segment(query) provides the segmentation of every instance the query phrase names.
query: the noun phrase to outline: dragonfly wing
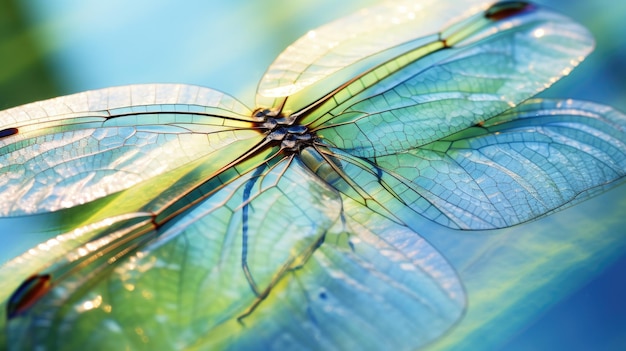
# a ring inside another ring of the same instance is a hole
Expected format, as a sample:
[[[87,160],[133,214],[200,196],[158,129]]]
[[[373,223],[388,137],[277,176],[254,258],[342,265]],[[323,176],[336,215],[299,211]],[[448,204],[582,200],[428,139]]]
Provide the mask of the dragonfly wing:
[[[258,132],[251,130],[250,111],[235,99],[214,90],[186,85],[138,85],[92,91],[31,104],[0,112],[0,174],[0,191],[4,200],[0,204],[0,216],[9,217],[60,212],[39,222],[62,222],[57,219],[63,217],[64,228],[57,229],[57,233],[76,227],[85,221],[85,213],[101,212],[93,221],[140,210],[155,210],[144,206],[190,173],[197,172],[196,182],[225,165],[263,138]],[[185,179],[188,188],[195,182],[191,179]],[[196,171],[202,164],[204,172]]]
[[[275,292],[251,315],[243,321],[246,327],[237,337],[227,341],[223,346],[232,349],[307,349],[311,345],[330,350],[373,349],[414,350],[437,338],[450,329],[463,313],[465,306],[465,293],[455,272],[442,256],[422,238],[412,231],[345,199],[345,224],[327,235],[324,243],[302,267],[289,273],[275,288]]]
[[[486,229],[506,227],[530,220],[586,199],[610,186],[626,175],[626,116],[609,107],[591,103],[572,101],[531,100],[487,122],[426,146],[401,154],[377,158],[376,162],[380,167],[391,170],[398,176],[408,180],[429,195],[429,202],[442,214],[440,222],[444,225],[466,229]]]
[[[0,279],[3,283],[0,289],[0,306],[4,311],[10,296],[23,281],[29,277],[37,274],[42,271],[51,270],[55,262],[60,260],[70,252],[74,251],[86,243],[116,227],[130,227],[141,221],[150,221],[151,215],[144,213],[133,213],[110,218],[81,227],[67,233],[55,236],[38,244],[19,256],[4,263],[0,266]],[[0,319],[0,325],[4,324],[5,318]],[[30,217],[26,217],[28,221],[37,220]]]
[[[60,270],[68,270],[67,265],[57,265],[58,269],[50,272],[55,286],[29,309],[8,322],[8,344],[17,349],[27,349],[45,346],[51,349],[69,349],[87,346],[96,349],[153,349],[158,348],[179,349],[192,343],[209,335],[223,335],[212,331],[222,329],[222,325],[240,325],[236,318],[254,314],[254,307],[263,301],[286,273],[303,264],[319,245],[330,228],[340,221],[341,205],[339,194],[302,166],[297,159],[285,159],[247,173],[161,227],[157,228],[141,227],[142,232],[135,232],[127,226],[109,235],[124,239],[136,237],[135,241],[101,247],[89,243],[74,251],[94,260],[84,265],[73,265],[73,272],[55,280]]]
[[[501,113],[538,93],[566,74],[590,52],[593,46],[593,39],[586,29],[565,17],[528,3],[524,8],[513,9],[507,15],[495,16],[493,8],[445,30],[437,40],[427,45],[401,54],[393,60],[360,77],[334,93],[332,98],[303,115],[303,121],[328,144],[360,157],[371,157],[397,153],[431,142],[486,120]]]
[[[317,166],[317,173],[344,194],[379,213],[418,229],[422,217],[445,226],[458,229],[490,229],[506,227],[530,220],[585,199],[606,188],[626,175],[626,116],[609,107],[591,103],[572,101],[531,100],[484,123],[423,146],[392,155],[381,156],[369,160],[356,157],[337,149],[324,151],[326,164],[334,163],[332,172]]]
[[[478,11],[486,7],[488,1],[476,0],[461,0],[453,2],[445,2],[432,0],[418,2],[412,1],[389,1],[375,7],[365,9],[311,31],[284,50],[270,66],[258,85],[257,106],[276,106],[274,100],[289,96],[345,68],[387,49],[415,39],[434,34],[454,19],[464,14]],[[353,72],[359,73],[369,66],[365,62]]]

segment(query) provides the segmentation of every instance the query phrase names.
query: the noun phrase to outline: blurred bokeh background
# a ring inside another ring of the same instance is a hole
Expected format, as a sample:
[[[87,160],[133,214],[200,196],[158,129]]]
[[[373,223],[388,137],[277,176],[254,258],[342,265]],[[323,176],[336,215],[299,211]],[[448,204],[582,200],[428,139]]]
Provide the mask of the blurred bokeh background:
[[[119,85],[162,82],[197,84],[221,90],[238,98],[249,106],[253,106],[255,88],[265,69],[286,46],[310,29],[376,2],[372,0],[258,1],[192,1],[140,0],[129,1],[61,0],[0,0],[0,110],[38,100],[81,91]],[[463,233],[434,230],[430,233],[421,233],[449,259],[464,281],[468,294],[467,316],[455,329],[430,348],[434,349],[511,350],[609,350],[626,349],[626,186],[621,186],[600,196],[544,219],[505,230],[486,233]],[[626,112],[626,5],[607,0],[576,2],[565,0],[538,1],[559,10],[587,26],[597,39],[597,49],[578,69],[542,95],[552,97],[568,97],[605,103]],[[0,233],[0,263],[28,248],[39,238],[17,238],[8,233]]]

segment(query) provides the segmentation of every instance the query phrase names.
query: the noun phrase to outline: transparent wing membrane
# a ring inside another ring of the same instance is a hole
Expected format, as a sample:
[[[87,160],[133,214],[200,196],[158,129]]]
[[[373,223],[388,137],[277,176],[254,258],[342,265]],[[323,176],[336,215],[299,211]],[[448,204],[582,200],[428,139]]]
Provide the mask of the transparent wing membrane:
[[[235,100],[217,91],[199,87],[180,85],[146,85],[113,88],[78,94],[23,106],[2,112],[0,118],[3,128],[14,128],[19,132],[0,139],[0,170],[5,176],[0,181],[0,187],[5,199],[0,205],[0,213],[5,216],[16,216],[50,212],[73,207],[128,190],[129,194],[115,204],[124,209],[104,216],[136,211],[202,164],[205,176],[234,160],[242,148],[249,149],[264,138],[251,126],[250,111]]]
[[[27,317],[16,319],[9,343],[25,342],[24,346],[59,342],[58,347],[85,345],[100,347],[101,336],[85,332],[103,328],[120,337],[107,343],[117,342],[116,347],[135,347],[142,344],[142,337],[150,339],[153,348],[165,339],[173,347],[178,344],[186,345],[224,322],[245,315],[287,271],[300,264],[318,244],[330,227],[337,222],[341,212],[338,194],[301,167],[286,160],[257,172],[249,172],[168,224],[159,228],[141,228],[142,245],[126,246],[109,239],[103,247],[86,245],[73,251],[79,254],[82,250],[109,251],[116,260],[116,269],[102,259],[77,267],[78,271],[70,275],[59,273],[67,264],[48,272],[53,278],[54,291],[34,305]],[[37,327],[41,320],[57,320],[59,326],[71,324],[72,329]],[[107,236],[126,237],[133,235],[127,227]],[[146,333],[141,337],[133,332],[142,327]],[[20,339],[20,333],[33,334],[33,338]],[[71,251],[64,259],[71,263],[74,256]],[[156,313],[136,313],[135,306],[141,311],[151,310]],[[85,333],[77,333],[76,328],[84,328]],[[58,334],[70,333],[66,339]],[[85,338],[68,338],[80,334]],[[241,215],[247,208],[248,216]],[[58,309],[52,306],[65,306]]]
[[[217,345],[229,349],[294,349],[307,348],[313,345],[326,349],[382,349],[386,348],[411,349],[424,345],[438,337],[459,319],[465,307],[465,294],[456,274],[446,261],[424,240],[411,231],[372,213],[364,207],[350,205],[348,199],[344,229],[329,232],[323,244],[302,267],[289,273],[275,288],[275,292],[251,315],[243,320],[244,326],[235,339],[225,338]],[[219,333],[206,337],[220,339]]]
[[[488,1],[468,0],[446,2],[429,0],[420,2],[410,1],[388,1],[374,7],[365,9],[311,31],[285,49],[270,66],[259,84],[257,95],[257,106],[275,106],[274,100],[293,95],[301,90],[354,64],[395,46],[420,38],[435,34],[451,22],[462,16],[482,10],[488,6]],[[366,69],[370,63],[365,62],[359,69]],[[362,73],[357,70],[351,73]]]
[[[591,50],[594,42],[587,30],[563,16],[524,1],[490,4],[481,0],[427,1],[386,2],[311,31],[282,52],[258,84],[257,109],[250,109],[228,95],[207,88],[170,84],[136,85],[91,91],[0,111],[0,232],[14,234],[45,233],[49,239],[0,267],[0,302],[7,315],[0,320],[0,345],[12,350],[103,349],[265,349],[418,349],[443,335],[461,319],[467,304],[462,283],[447,259],[415,232],[434,223],[454,229],[472,230],[502,228],[529,221],[586,199],[617,184],[626,174],[626,116],[608,106],[569,100],[527,100],[570,72]]]
[[[406,203],[412,203],[415,211],[446,226],[464,229],[486,229],[507,227],[536,218],[577,200],[587,199],[598,189],[626,175],[626,116],[605,106],[573,101],[552,101],[532,100],[485,123],[431,144],[402,153],[376,158],[375,163],[402,182],[398,192]]]
[[[84,267],[85,274],[74,274],[59,282],[53,294],[48,294],[33,307],[27,318],[17,318],[10,322],[9,342],[21,348],[44,344],[54,347],[90,346],[96,348],[121,348],[148,349],[186,345],[189,349],[258,347],[276,349],[314,344],[336,348],[393,345],[400,348],[422,345],[436,338],[458,320],[464,308],[465,295],[453,269],[433,248],[411,231],[372,213],[360,206],[347,207],[344,219],[339,220],[340,203],[338,195],[301,166],[286,168],[279,164],[271,170],[257,175],[259,191],[251,191],[249,202],[257,217],[263,217],[268,225],[283,228],[288,225],[292,230],[251,229],[248,239],[258,249],[247,253],[252,275],[259,286],[272,286],[271,295],[255,294],[242,268],[242,207],[238,197],[244,195],[248,179],[233,183],[215,198],[195,207],[186,218],[158,231],[161,236],[150,241],[144,248],[119,257],[117,266]],[[293,195],[321,197],[317,211],[309,207],[299,208],[293,197],[277,196],[274,192]],[[269,204],[288,220],[299,218],[298,222],[283,224],[281,220],[267,221]],[[298,189],[293,189],[291,176],[310,178]],[[302,244],[300,254],[294,255],[294,241]],[[319,192],[309,192],[313,183],[325,190]],[[52,319],[58,327],[49,328],[44,322]],[[321,239],[324,245],[313,251]],[[355,337],[368,330],[367,337]],[[381,330],[379,320],[387,320]],[[106,333],[88,332],[106,329]],[[272,250],[259,250],[268,245]],[[281,173],[278,183],[273,179]]]
[[[333,97],[309,113],[303,120],[327,143],[360,157],[372,157],[401,152],[433,141],[493,117],[541,91],[570,71],[593,48],[593,40],[586,29],[555,13],[537,8],[531,8],[513,16],[496,21],[485,17],[482,13],[468,19],[464,25],[445,32],[435,41],[403,54],[366,74],[336,92]],[[458,45],[450,39],[460,40]]]
[[[626,115],[603,105],[575,101],[530,100],[486,122],[426,145],[395,154],[366,159],[355,157],[340,149],[304,150],[305,161],[324,180],[351,199],[390,219],[417,229],[421,227],[420,221],[426,219],[451,228],[473,230],[503,228],[531,220],[590,197],[626,175]]]

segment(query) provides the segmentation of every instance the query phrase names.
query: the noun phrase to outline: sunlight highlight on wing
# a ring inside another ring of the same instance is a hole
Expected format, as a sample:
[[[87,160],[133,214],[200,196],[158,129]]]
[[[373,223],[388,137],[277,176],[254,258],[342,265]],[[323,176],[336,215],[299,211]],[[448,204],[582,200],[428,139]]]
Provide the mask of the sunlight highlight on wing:
[[[385,50],[412,40],[435,34],[448,23],[467,13],[474,13],[485,8],[489,2],[481,0],[463,0],[451,2],[429,0],[420,2],[410,1],[387,1],[378,6],[362,10],[352,15],[340,19],[309,32],[282,52],[268,69],[259,84],[256,103],[260,106],[275,106],[274,99],[289,96],[333,74],[369,57]],[[370,63],[359,68],[361,71],[372,64]],[[351,74],[360,73],[358,69]]]
[[[454,267],[417,232],[434,227],[473,230],[504,228],[544,216],[608,189],[626,176],[626,116],[610,107],[567,100],[527,100],[570,72],[593,49],[593,39],[585,28],[558,14],[523,1],[491,4],[478,0],[387,2],[308,32],[276,58],[259,84],[255,110],[227,95],[207,88],[170,84],[136,85],[92,91],[0,111],[0,230],[15,230],[17,234],[48,233],[50,238],[0,267],[0,301],[7,314],[1,321],[0,345],[16,350],[38,349],[307,349],[417,349],[441,337],[461,319],[467,306],[465,291]]]

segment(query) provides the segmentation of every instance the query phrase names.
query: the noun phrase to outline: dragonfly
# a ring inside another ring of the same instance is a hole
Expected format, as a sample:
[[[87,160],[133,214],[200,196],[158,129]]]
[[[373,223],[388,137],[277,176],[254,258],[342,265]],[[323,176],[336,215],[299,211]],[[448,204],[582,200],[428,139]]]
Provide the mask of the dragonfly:
[[[463,231],[504,228],[527,222],[577,203],[616,185],[626,174],[626,116],[613,108],[589,102],[532,98],[575,68],[594,47],[592,35],[573,20],[531,2],[452,1],[387,1],[312,30],[284,50],[270,66],[258,85],[255,109],[218,90],[182,84],[132,85],[85,92],[0,111],[0,228],[17,236],[43,232],[51,237],[0,267],[0,298],[4,311],[0,341],[6,349],[350,349],[417,349],[441,337],[461,319],[468,303],[460,278],[444,256],[418,234],[426,223]]]

